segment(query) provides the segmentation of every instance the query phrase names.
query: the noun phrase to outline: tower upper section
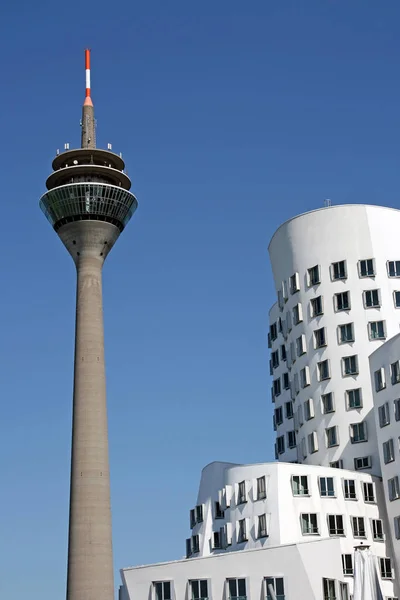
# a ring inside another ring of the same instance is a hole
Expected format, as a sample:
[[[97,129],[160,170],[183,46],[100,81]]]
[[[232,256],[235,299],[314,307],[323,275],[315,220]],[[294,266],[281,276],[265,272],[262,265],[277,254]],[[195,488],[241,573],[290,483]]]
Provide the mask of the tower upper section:
[[[43,195],[40,201],[41,208],[56,232],[69,223],[85,221],[98,221],[114,225],[120,234],[137,208],[137,201],[134,195],[130,192],[131,182],[124,170],[125,166],[121,157],[108,150],[96,148],[94,109],[91,97],[90,70],[90,50],[85,50],[86,81],[86,94],[82,109],[81,136],[81,148],[66,151],[56,156],[52,163],[53,171],[46,181],[47,192]],[[115,233],[112,237],[114,241],[119,235]]]

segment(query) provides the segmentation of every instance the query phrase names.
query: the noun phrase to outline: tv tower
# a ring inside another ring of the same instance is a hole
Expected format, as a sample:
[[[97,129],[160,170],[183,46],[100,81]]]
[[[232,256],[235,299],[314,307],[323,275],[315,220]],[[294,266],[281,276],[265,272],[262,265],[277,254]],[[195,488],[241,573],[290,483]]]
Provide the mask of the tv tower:
[[[114,594],[107,418],[102,297],[102,269],[105,259],[137,207],[137,200],[130,191],[131,181],[124,171],[124,160],[109,150],[96,148],[94,110],[91,98],[90,71],[90,50],[85,50],[86,94],[82,110],[81,149],[70,149],[66,143],[65,151],[55,157],[52,164],[53,171],[46,181],[47,191],[40,200],[40,207],[74,260],[77,273],[75,349],[69,525],[67,600],[113,600]]]

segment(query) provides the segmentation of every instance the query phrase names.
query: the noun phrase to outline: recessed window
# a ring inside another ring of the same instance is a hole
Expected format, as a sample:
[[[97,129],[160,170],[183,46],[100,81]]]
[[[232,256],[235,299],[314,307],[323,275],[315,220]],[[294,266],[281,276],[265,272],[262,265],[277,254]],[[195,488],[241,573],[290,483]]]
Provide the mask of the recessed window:
[[[271,364],[273,369],[276,369],[279,365],[279,353],[277,349],[276,351],[272,352],[271,355]]]
[[[394,402],[394,409],[395,419],[396,421],[400,421],[400,399],[395,399]]]
[[[391,277],[400,277],[400,261],[388,261],[387,264],[388,272],[388,276]]]
[[[357,499],[355,483],[355,480],[351,479],[344,479],[343,483],[344,491],[344,495],[345,499],[350,500],[355,500]]]
[[[362,470],[371,468],[372,461],[371,460],[371,456],[366,456],[362,457],[358,457],[354,459],[354,466],[355,470]]]
[[[282,361],[286,361],[287,359],[286,349],[285,345],[281,345],[280,350],[281,355],[281,359]]]
[[[261,477],[257,478],[257,500],[265,499],[266,497],[266,484],[265,475]]]
[[[299,383],[299,378],[298,373],[294,373],[293,380],[293,390],[296,396],[298,394],[300,390]]]
[[[396,499],[400,498],[400,485],[399,478],[396,474],[396,476],[388,480],[388,490],[389,500],[392,501],[396,500]]]
[[[300,289],[299,275],[297,272],[291,276],[290,279],[290,292],[292,295],[299,291]]]
[[[385,321],[377,321],[368,323],[369,337],[370,340],[382,340],[386,338],[385,323]]]
[[[334,393],[330,392],[329,393],[321,395],[322,406],[322,410],[324,414],[326,414],[331,413],[335,411],[333,398],[333,394]]]
[[[400,516],[396,516],[395,518],[394,516],[394,525],[395,537],[396,539],[400,539]]]
[[[285,390],[290,389],[290,382],[289,375],[286,371],[282,376],[282,381],[283,387]]]
[[[246,541],[247,541],[246,520],[247,519],[242,519],[238,521],[238,535],[237,539],[238,543],[242,543]]]
[[[382,520],[378,519],[372,519],[372,526],[373,540],[376,541],[383,541],[384,539]]]
[[[395,361],[395,362],[391,364],[390,368],[391,374],[391,381],[392,385],[394,385],[398,383],[400,383],[400,361]]]
[[[348,583],[339,581],[339,596],[340,600],[351,600],[351,599],[349,591],[349,587]]]
[[[378,407],[379,423],[381,428],[390,424],[390,416],[389,405],[387,402]]]
[[[355,388],[357,389],[346,390],[346,394],[347,406],[349,410],[362,408],[362,397],[361,388]]]
[[[329,463],[330,468],[343,469],[343,461],[342,459],[338,459],[340,460],[333,461]]]
[[[332,264],[331,268],[332,278],[334,280],[341,280],[346,279],[347,275],[346,268],[346,262],[345,260],[337,262],[333,263]]]
[[[347,356],[342,358],[342,365],[343,375],[346,376],[352,376],[358,374],[358,359],[357,355],[353,355],[351,356]]]
[[[207,580],[194,580],[190,582],[192,594],[191,600],[206,600],[208,597],[208,584]],[[219,542],[219,548],[222,546]],[[219,538],[219,532],[215,532],[218,534]]]
[[[294,430],[287,432],[287,436],[288,448],[291,449],[295,448],[296,446],[296,434]]]
[[[336,581],[332,579],[323,578],[322,583],[323,581],[323,596],[324,600],[335,600],[337,599],[336,590]]]
[[[358,538],[365,538],[366,536],[365,524],[364,519],[363,517],[351,517],[352,526],[353,532],[353,537]]]
[[[306,353],[306,339],[304,334],[303,334],[296,339],[297,356],[300,356]]]
[[[238,504],[246,503],[247,501],[246,487],[246,483],[245,481],[241,481],[238,485]]]
[[[375,371],[374,375],[375,385],[375,389],[377,392],[380,391],[386,387],[385,376],[384,368],[383,367]]]
[[[154,582],[155,598],[157,600],[171,600],[172,597],[171,592],[171,582],[169,581],[163,581],[161,582]]]
[[[328,448],[333,447],[339,445],[338,434],[337,426],[334,426],[330,427],[325,430],[326,434],[326,443]]]
[[[314,453],[318,451],[318,442],[317,435],[316,431],[314,431],[308,435],[308,445],[310,454]]]
[[[285,451],[285,440],[283,435],[276,438],[276,445],[278,454],[283,454]]]
[[[275,422],[277,426],[282,424],[283,422],[283,411],[282,407],[277,407],[274,412],[275,416]]]
[[[292,476],[292,491],[294,496],[309,496],[308,476]]]
[[[372,259],[365,259],[359,261],[359,276],[362,277],[373,277],[375,274],[374,264],[374,260]]]
[[[392,579],[392,570],[391,559],[386,557],[384,558],[380,557],[379,560],[380,568],[380,572],[382,579]]]
[[[203,522],[203,505],[199,505],[197,506],[196,507],[196,519],[197,523],[199,523]]]
[[[278,333],[277,326],[276,322],[270,325],[270,337],[272,341],[275,341],[277,339]]]
[[[200,549],[200,541],[199,535],[193,535],[192,538],[192,553],[199,553]]]
[[[328,515],[328,523],[329,535],[332,536],[344,536],[344,531],[343,516],[341,515]]]
[[[347,291],[335,294],[334,299],[335,309],[337,312],[342,311],[346,311],[350,310],[351,306],[350,305],[350,293]]]
[[[301,514],[301,527],[303,535],[319,535],[318,522],[316,513],[308,513],[306,514]]]
[[[303,438],[300,445],[301,455],[304,461],[307,457],[307,447],[306,438]]]
[[[266,577],[265,580],[266,589],[267,591],[266,600],[273,600],[270,591],[270,585],[275,593],[276,600],[285,600],[284,581],[283,577]]]
[[[328,359],[317,363],[318,375],[319,382],[320,381],[326,380],[330,378],[330,368],[329,361]]]
[[[273,380],[273,392],[275,398],[281,394],[281,383],[280,378]]]
[[[315,416],[313,400],[311,397],[304,402],[304,417],[307,421],[311,419]]]
[[[287,419],[292,419],[293,417],[293,405],[292,401],[290,401],[285,403],[285,415]]]
[[[320,275],[320,269],[319,265],[316,265],[308,269],[308,283],[309,287],[317,285],[321,282]]]
[[[296,325],[303,321],[302,305],[299,303],[293,307],[293,320],[295,325]]]
[[[374,289],[372,290],[368,290],[363,292],[364,303],[364,307],[367,308],[379,308],[380,306],[380,294],[378,289]]]
[[[320,477],[319,479],[320,493],[321,497],[335,497],[334,481],[333,477]]]
[[[388,441],[383,443],[383,451],[384,463],[387,464],[394,461],[395,459],[394,448],[394,444],[393,439],[389,439]]]
[[[324,347],[327,345],[326,334],[326,328],[324,327],[314,331],[314,345],[316,349],[319,348]]]
[[[308,366],[305,366],[300,372],[300,376],[301,386],[303,389],[308,386],[309,386],[311,382],[310,377],[310,370]]]
[[[223,519],[224,517],[224,512],[219,501],[215,501],[214,506],[214,513],[215,519]]]
[[[190,512],[190,528],[193,529],[196,524],[196,513],[195,509],[191,509]]]
[[[246,587],[246,580],[243,578],[239,579],[227,579],[228,584],[229,600],[247,600]]]
[[[364,503],[375,503],[375,488],[374,483],[370,482],[363,482],[362,486],[363,488]]]
[[[393,292],[394,302],[395,308],[400,308],[400,291],[395,291]]]
[[[318,297],[313,298],[310,300],[311,310],[311,316],[314,317],[321,316],[323,313],[323,307],[322,296],[318,296]]]
[[[354,327],[353,323],[346,323],[348,324],[339,325],[338,330],[338,335],[339,343],[342,344],[347,343],[354,342]]]
[[[346,575],[353,575],[354,571],[353,564],[353,555],[351,554],[342,554],[342,558],[343,574]]]
[[[351,443],[359,443],[368,441],[367,433],[367,429],[366,422],[362,422],[353,424],[350,425],[350,435]]]
[[[263,538],[268,536],[267,527],[266,514],[262,514],[258,516],[258,522],[257,535],[258,539]]]
[[[191,538],[187,538],[189,539],[186,539],[186,558],[190,558],[192,554],[191,543]]]

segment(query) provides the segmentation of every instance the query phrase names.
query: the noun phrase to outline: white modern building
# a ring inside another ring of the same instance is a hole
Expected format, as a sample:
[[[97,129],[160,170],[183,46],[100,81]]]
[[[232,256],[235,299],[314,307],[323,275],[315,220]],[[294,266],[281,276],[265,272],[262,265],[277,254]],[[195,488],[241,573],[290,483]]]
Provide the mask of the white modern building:
[[[203,469],[196,505],[190,511],[190,536],[186,541],[186,558],[173,562],[121,569],[120,600],[327,600],[350,600],[354,589],[354,555],[361,546],[372,551],[384,600],[399,600],[397,576],[400,563],[393,541],[400,532],[400,507],[398,523],[387,496],[388,482],[382,483],[382,473],[400,498],[400,489],[394,466],[384,462],[382,434],[375,424],[374,393],[371,384],[369,357],[373,352],[374,369],[387,368],[400,357],[400,337],[395,360],[384,342],[399,332],[400,310],[400,211],[376,206],[348,205],[328,207],[295,217],[279,227],[272,238],[269,248],[277,299],[270,312],[269,343],[271,350],[272,393],[277,462],[246,465],[215,462]]]

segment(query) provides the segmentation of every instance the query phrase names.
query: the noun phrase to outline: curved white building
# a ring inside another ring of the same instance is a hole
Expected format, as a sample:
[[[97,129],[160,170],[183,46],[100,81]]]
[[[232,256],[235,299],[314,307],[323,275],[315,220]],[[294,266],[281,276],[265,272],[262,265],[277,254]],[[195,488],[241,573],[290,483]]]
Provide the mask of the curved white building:
[[[384,207],[361,205],[343,205],[328,207],[300,215],[281,225],[268,245],[278,302],[271,308],[269,340],[271,350],[272,396],[275,404],[276,452],[278,460],[361,470],[380,475],[368,357],[383,341],[399,332],[400,314],[400,211]]]

